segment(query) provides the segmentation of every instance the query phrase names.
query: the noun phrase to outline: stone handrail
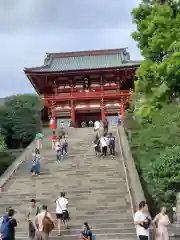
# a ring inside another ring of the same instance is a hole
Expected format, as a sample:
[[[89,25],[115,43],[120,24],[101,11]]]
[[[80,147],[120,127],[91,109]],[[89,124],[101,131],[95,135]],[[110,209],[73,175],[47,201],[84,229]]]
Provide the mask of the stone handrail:
[[[32,154],[33,149],[34,151],[35,145],[35,139],[34,141],[30,143],[20,155],[20,156],[15,159],[14,161],[6,170],[0,177],[0,192],[4,192],[3,191],[5,185],[11,177],[13,177],[15,173],[19,168],[23,162],[27,161],[31,158]]]
[[[142,187],[137,170],[135,165],[134,160],[132,156],[131,151],[126,134],[123,126],[121,124],[118,128],[120,140],[121,146],[122,144],[122,149],[128,173],[130,188],[133,200],[134,210],[135,212],[138,207],[139,202],[145,199],[144,193]]]
[[[140,180],[135,164],[131,151],[127,137],[125,130],[123,125],[119,125],[118,128],[118,133],[122,151],[123,156],[127,170],[129,186],[131,193],[133,203],[134,211],[135,212],[137,211],[139,202],[143,200],[146,200],[145,197]],[[155,227],[153,224],[151,227],[150,235],[150,239],[154,239],[155,235]]]

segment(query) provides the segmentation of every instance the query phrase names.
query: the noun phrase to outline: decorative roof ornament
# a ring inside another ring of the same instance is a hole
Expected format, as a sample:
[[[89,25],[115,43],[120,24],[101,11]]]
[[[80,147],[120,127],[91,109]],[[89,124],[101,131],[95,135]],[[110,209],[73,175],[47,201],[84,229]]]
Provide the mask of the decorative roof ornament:
[[[46,58],[44,60],[44,65],[48,65],[50,58],[50,54],[47,54]]]

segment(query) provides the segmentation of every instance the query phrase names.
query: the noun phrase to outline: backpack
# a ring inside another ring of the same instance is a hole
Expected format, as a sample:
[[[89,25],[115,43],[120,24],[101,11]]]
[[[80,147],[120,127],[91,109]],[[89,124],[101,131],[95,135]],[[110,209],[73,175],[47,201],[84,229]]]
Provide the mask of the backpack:
[[[4,217],[6,216],[2,217],[3,219],[3,220],[0,227],[0,232],[3,238],[8,238],[9,236],[9,224],[12,220],[13,219],[8,219]]]
[[[43,224],[43,230],[44,232],[49,234],[54,228],[55,227],[53,221],[47,216],[47,212],[46,210],[45,215],[42,222]]]
[[[113,136],[109,138],[109,144],[110,146],[114,146],[115,144],[115,136],[114,138]]]
[[[4,217],[0,217],[0,228],[2,224],[3,223]]]

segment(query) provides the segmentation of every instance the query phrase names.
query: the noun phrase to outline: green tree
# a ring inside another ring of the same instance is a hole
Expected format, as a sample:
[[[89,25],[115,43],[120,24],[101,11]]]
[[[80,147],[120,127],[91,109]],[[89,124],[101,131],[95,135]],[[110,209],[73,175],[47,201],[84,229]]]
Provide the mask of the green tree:
[[[0,175],[11,165],[14,159],[13,155],[8,151],[4,140],[4,137],[1,133],[0,136]]]
[[[180,33],[179,29],[180,21],[180,1],[172,0],[167,1],[163,4],[158,0],[143,0],[141,4],[136,8],[134,8],[132,12],[133,22],[137,25],[137,30],[132,35],[133,39],[138,43],[138,46],[144,58],[144,60],[141,65],[136,74],[138,79],[135,88],[135,94],[141,95],[141,100],[137,99],[134,104],[135,106],[135,114],[137,111],[139,115],[151,116],[155,110],[162,107],[162,102],[166,101],[179,94],[180,86],[180,67],[180,40]]]
[[[5,137],[6,144],[10,147],[23,147],[30,143],[34,137],[38,130],[39,132],[40,130],[40,111],[42,108],[42,104],[38,96],[37,95],[23,94],[24,95],[19,95],[8,97],[5,101],[4,105],[0,110],[0,124],[2,132]]]

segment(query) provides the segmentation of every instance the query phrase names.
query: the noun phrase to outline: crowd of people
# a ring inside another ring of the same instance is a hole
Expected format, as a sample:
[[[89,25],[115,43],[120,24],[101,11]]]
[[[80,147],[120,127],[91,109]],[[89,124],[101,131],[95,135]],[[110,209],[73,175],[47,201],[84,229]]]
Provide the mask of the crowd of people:
[[[113,136],[113,134],[108,132],[109,128],[109,124],[106,118],[105,121],[95,121],[94,126],[94,130],[96,134],[95,133],[95,138],[93,142],[93,144],[96,156],[106,157],[108,153],[108,149],[111,156],[115,156],[115,136]]]
[[[62,236],[62,225],[64,225],[67,230],[70,228],[68,224],[70,220],[70,215],[68,209],[68,202],[65,192],[61,192],[59,197],[54,201],[55,204],[56,222],[48,210],[48,206],[43,204],[41,207],[37,204],[36,199],[32,199],[26,213],[26,218],[28,225],[29,240],[48,240],[51,232],[57,227],[58,236]],[[140,201],[139,207],[134,216],[134,223],[136,227],[137,236],[139,240],[149,240],[150,228],[154,223],[156,226],[155,240],[168,240],[168,226],[170,223],[169,217],[166,213],[166,208],[162,206],[159,213],[152,220],[148,212],[148,207],[146,201]],[[95,137],[93,144],[96,156],[106,157],[108,153],[113,156],[115,155],[115,136],[111,133],[109,133],[109,124],[106,118],[105,121],[96,121],[89,127],[94,127]],[[15,210],[11,207],[9,207],[4,215],[0,219],[0,240],[15,240],[15,230],[18,225],[15,216]],[[64,156],[68,154],[68,138],[66,133],[62,131],[58,135],[54,130],[51,136],[52,147],[52,151],[55,151],[56,158],[58,161],[63,159]],[[40,159],[41,161],[40,150],[42,147],[42,142],[41,142],[43,135],[39,134],[36,138],[36,148],[32,155],[32,160],[31,171],[32,175],[38,176],[40,173]],[[88,223],[84,221],[84,227],[79,236],[79,240],[92,240],[93,236]]]
[[[154,238],[156,239],[154,240],[167,240],[169,239],[168,234],[168,227],[170,223],[170,220],[167,214],[166,213],[166,209],[163,205],[160,209],[160,212],[156,215],[154,219],[151,219],[150,214],[149,216],[148,206],[146,202],[145,201],[141,201],[139,204],[139,207],[134,216],[134,223],[136,227],[137,236],[139,240],[149,240],[150,236],[150,230],[152,225],[155,225],[156,229]]]
[[[28,228],[27,229],[29,237],[29,240],[48,240],[50,234],[56,227],[56,223],[52,215],[48,210],[48,206],[43,204],[40,208],[35,199],[31,199],[30,204],[27,210],[26,215],[27,224]],[[15,216],[15,210],[11,207],[9,207],[4,215],[0,219],[0,240],[15,240],[15,230],[18,225]],[[62,236],[62,225],[63,223],[66,229],[70,229],[68,225],[69,219],[70,221],[70,216],[68,210],[68,201],[65,192],[61,192],[60,197],[55,200],[56,217],[57,221],[57,226],[58,236]],[[92,232],[87,222],[84,222],[84,228],[80,231],[79,240],[92,240]]]
[[[63,157],[68,155],[68,141],[67,134],[63,131],[57,134],[56,133],[54,130],[51,136],[52,148],[52,149],[55,153],[56,159],[59,161],[64,159],[65,158]],[[41,159],[40,150],[42,147],[42,141],[43,135],[39,133],[38,133],[36,137],[36,147],[32,154],[32,157],[30,171],[32,174],[32,176],[39,176],[40,172],[40,165]]]

